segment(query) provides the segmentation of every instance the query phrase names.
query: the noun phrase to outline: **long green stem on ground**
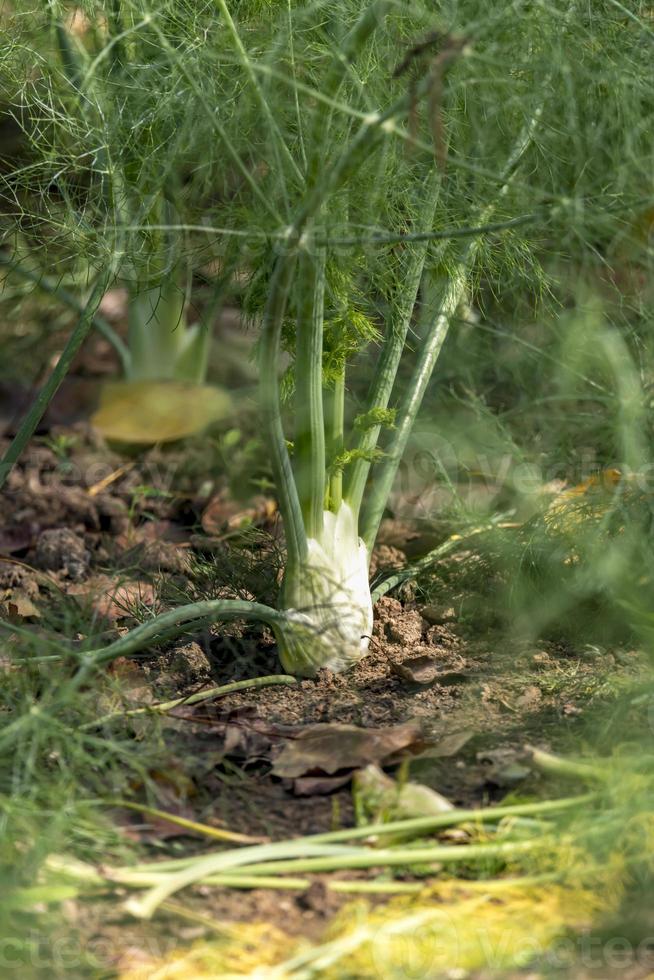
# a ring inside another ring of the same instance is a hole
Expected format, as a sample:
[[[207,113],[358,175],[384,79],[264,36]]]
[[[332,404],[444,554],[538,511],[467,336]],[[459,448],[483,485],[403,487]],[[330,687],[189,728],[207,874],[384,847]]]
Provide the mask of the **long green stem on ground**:
[[[213,688],[209,688],[192,695],[178,698],[168,701],[110,713],[83,725],[80,730],[90,729],[105,725],[118,720],[146,715],[164,714],[178,707],[185,707],[226,696],[237,691],[260,688],[278,685],[291,686],[296,684],[297,680],[289,675],[267,675],[262,677],[249,678]]]
[[[456,809],[426,817],[410,818],[346,828],[307,836],[302,839],[310,844],[343,843],[356,840],[363,840],[374,844],[381,838],[416,837],[457,826],[474,825],[486,828],[507,818],[536,816],[543,817],[572,810],[578,810],[596,801],[598,795],[591,793],[571,797],[525,803],[501,805],[476,809]],[[133,865],[130,869],[136,872],[154,870],[159,874],[182,870],[197,862],[199,857],[193,855],[157,862],[155,868],[149,863]]]
[[[79,667],[74,676],[62,686],[57,695],[61,702],[68,703],[87,682],[98,668],[122,656],[129,656],[152,643],[162,642],[162,638],[170,639],[185,632],[191,624],[202,622],[231,621],[237,619],[266,623],[282,635],[288,619],[285,613],[259,603],[239,600],[205,600],[179,607],[162,614],[139,626],[116,641],[104,647],[78,654]]]
[[[247,864],[248,874],[285,873],[312,873],[397,866],[427,863],[449,864],[491,861],[524,854],[540,848],[551,848],[551,841],[542,839],[526,840],[484,844],[452,845],[434,845],[430,847],[414,847],[386,849],[350,849],[351,853],[320,856],[308,856]]]
[[[234,844],[253,845],[266,842],[267,838],[255,837],[250,836],[219,827],[211,827],[175,814],[171,814],[157,808],[127,800],[116,799],[114,802],[117,807],[128,809],[140,813],[145,816],[168,821],[192,833],[209,837],[213,839]]]
[[[89,864],[57,855],[48,857],[45,864],[47,870],[55,876],[93,888],[114,884],[123,887],[154,887],[161,883],[165,876],[158,871],[159,864],[142,871],[132,868],[104,868],[102,874]],[[266,889],[286,891],[306,891],[312,886],[312,879],[286,876],[243,873],[238,869],[233,873],[209,875],[202,884],[217,887],[243,889]],[[413,882],[403,882],[395,880],[326,880],[325,885],[330,892],[345,894],[417,894],[430,891],[440,883],[434,878]],[[517,887],[531,887],[553,880],[556,876],[552,874],[506,877],[494,880],[465,880],[462,884],[466,890],[482,890],[493,894]],[[217,929],[215,920],[201,915],[185,906],[167,900],[161,903],[161,908],[202,923]],[[143,808],[137,808],[156,815],[161,815],[159,811]],[[180,820],[180,825],[184,826],[193,822]]]
[[[550,842],[541,838],[524,841],[509,841],[500,843],[461,845],[436,845],[420,848],[373,849],[348,847],[340,848],[336,845],[312,845],[304,841],[246,847],[202,858],[193,865],[164,879],[142,898],[130,900],[127,905],[130,912],[140,918],[149,918],[166,899],[181,889],[225,871],[233,872],[242,866],[248,874],[304,873],[400,866],[411,864],[449,864],[509,860],[548,846]],[[315,850],[322,847],[328,850],[325,854],[315,854]]]
[[[132,630],[124,636],[105,647],[83,653],[80,658],[83,664],[93,666],[110,662],[118,657],[129,656],[164,634],[171,639],[175,632],[183,633],[191,623],[203,620],[219,620],[226,621],[237,619],[255,620],[275,627],[284,621],[284,614],[260,603],[238,600],[216,599],[187,604],[155,617]]]

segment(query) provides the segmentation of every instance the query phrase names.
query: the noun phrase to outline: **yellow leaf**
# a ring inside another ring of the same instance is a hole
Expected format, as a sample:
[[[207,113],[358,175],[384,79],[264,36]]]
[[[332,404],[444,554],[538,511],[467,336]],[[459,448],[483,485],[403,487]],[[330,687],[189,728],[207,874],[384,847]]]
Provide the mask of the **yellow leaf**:
[[[224,389],[212,386],[173,381],[141,381],[137,382],[115,382],[105,385],[101,393],[99,407],[90,420],[106,439],[127,443],[152,444],[177,440],[201,431],[213,422],[228,417],[232,411],[231,397]]]
[[[42,615],[29,596],[23,593],[19,592],[13,595],[3,603],[6,609],[6,614],[10,617],[21,619],[40,618]]]

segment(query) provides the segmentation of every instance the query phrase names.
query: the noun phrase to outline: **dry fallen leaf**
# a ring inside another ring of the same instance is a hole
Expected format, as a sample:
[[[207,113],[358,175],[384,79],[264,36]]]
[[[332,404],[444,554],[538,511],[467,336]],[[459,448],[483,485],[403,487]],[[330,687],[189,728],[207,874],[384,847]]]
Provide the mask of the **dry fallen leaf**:
[[[30,597],[19,592],[15,592],[12,597],[1,604],[5,606],[7,617],[15,619],[23,619],[40,618],[41,614]]]
[[[133,581],[121,584],[105,592],[94,601],[94,608],[98,614],[113,622],[132,616],[135,608],[140,605],[152,607],[155,601],[155,594],[153,586],[149,582]]]
[[[298,778],[293,780],[293,792],[295,796],[318,796],[330,794],[343,787],[349,783],[352,778],[352,772],[348,772],[337,776],[310,776]]]
[[[221,739],[221,758],[228,756],[250,762],[268,760],[273,761],[272,774],[292,782],[292,791],[299,796],[321,795],[332,792],[350,781],[353,771],[375,761],[380,765],[394,765],[408,754],[417,756],[425,747],[420,724],[414,720],[387,728],[369,729],[338,723],[297,726],[275,723],[260,717],[254,705],[222,712],[207,704],[179,708],[173,716],[197,723]]]
[[[425,759],[448,758],[457,754],[460,750],[475,734],[473,730],[465,729],[443,737],[428,747],[425,751],[420,754],[420,759]]]
[[[216,757],[214,761],[218,761],[228,756],[249,762],[256,760],[269,759],[278,745],[294,735],[298,729],[292,726],[273,723],[259,715],[255,706],[251,705],[225,710],[220,709],[220,698],[214,705],[210,700],[194,705],[182,705],[168,716],[172,718],[184,720],[192,724],[201,726],[205,733],[210,736]],[[203,755],[207,755],[206,745],[203,750]]]
[[[155,590],[151,583],[138,580],[122,582],[117,582],[106,576],[98,576],[80,584],[69,586],[67,590],[68,594],[87,598],[91,601],[94,612],[100,617],[105,619],[111,624],[123,619],[132,617],[135,609],[141,606],[153,607],[155,600]]]
[[[380,764],[390,764],[406,753],[416,754],[423,745],[421,727],[415,720],[398,725],[379,729],[364,729],[351,725],[335,723],[311,725],[299,730],[292,739],[288,739],[273,764],[272,774],[282,777],[293,778],[323,774],[332,775],[343,769],[359,769],[372,762]]]
[[[201,431],[213,422],[228,417],[233,410],[230,395],[223,389],[213,386],[171,381],[146,381],[142,382],[111,382],[102,389],[99,407],[90,420],[105,438],[119,442],[147,445],[181,439]]]

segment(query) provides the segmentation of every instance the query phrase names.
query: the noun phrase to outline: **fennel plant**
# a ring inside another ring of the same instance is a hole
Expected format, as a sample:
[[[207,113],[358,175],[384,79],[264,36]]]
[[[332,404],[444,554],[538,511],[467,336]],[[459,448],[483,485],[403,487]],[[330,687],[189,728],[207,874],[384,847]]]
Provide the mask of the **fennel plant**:
[[[82,671],[202,620],[242,617],[265,620],[276,632],[282,664],[292,674],[313,676],[320,668],[343,671],[366,654],[374,621],[368,569],[378,529],[424,396],[448,333],[471,297],[483,287],[520,289],[531,306],[551,286],[536,247],[544,236],[550,256],[563,260],[575,237],[593,236],[601,224],[577,216],[598,188],[604,132],[613,123],[610,88],[601,70],[607,50],[628,49],[628,66],[642,46],[638,20],[625,23],[619,11],[601,21],[571,0],[544,6],[507,0],[490,10],[478,0],[465,0],[437,13],[427,4],[377,0],[363,8],[353,0],[319,0],[318,4],[214,0],[200,9],[181,0],[151,7],[139,0],[114,5],[126,26],[108,28],[80,83],[65,68],[70,100],[93,103],[79,117],[101,147],[90,169],[103,206],[100,220],[84,229],[96,259],[109,251],[117,269],[135,274],[133,350],[151,337],[169,364],[202,366],[193,338],[172,353],[161,334],[140,329],[159,308],[149,296],[153,278],[167,283],[161,317],[164,335],[183,308],[175,303],[177,254],[170,243],[188,239],[190,249],[212,244],[225,290],[248,280],[244,305],[259,333],[261,416],[285,533],[287,555],[278,609],[223,599],[189,604],[152,620],[102,650],[87,653]],[[211,185],[221,160],[229,193],[206,195],[203,219],[178,220],[187,199],[180,160]],[[146,95],[141,111],[134,112],[133,93],[145,63],[170,100]],[[377,351],[367,395],[353,408],[368,354]],[[101,95],[105,90],[126,96],[109,118]],[[617,168],[611,200],[621,199],[623,172]],[[142,62],[120,53],[134,46],[147,53]],[[145,159],[136,152],[138,140],[148,143]],[[291,360],[280,379],[281,351]],[[95,86],[104,71],[106,86]]]
[[[467,293],[484,235],[526,219],[505,209],[514,177],[537,131],[544,104],[540,92],[529,96],[527,106],[507,115],[511,136],[502,142],[503,165],[470,201],[461,196],[458,176],[448,177],[434,119],[447,111],[445,84],[448,63],[470,53],[460,37],[445,35],[425,62],[418,63],[409,82],[396,70],[406,49],[397,39],[426,28],[430,12],[377,1],[358,13],[353,4],[336,5],[348,22],[344,33],[304,10],[292,14],[274,55],[286,58],[295,77],[295,99],[273,93],[286,80],[271,61],[254,62],[224,3],[217,3],[233,42],[233,58],[243,74],[242,100],[249,99],[265,133],[267,157],[278,163],[263,174],[257,193],[267,193],[260,223],[272,213],[274,231],[257,254],[247,301],[262,331],[259,349],[261,409],[286,539],[286,561],[278,613],[266,617],[276,633],[282,665],[290,674],[311,676],[322,668],[344,671],[366,654],[374,625],[368,566],[380,521],[423,396],[449,328]],[[381,345],[366,401],[349,421],[345,396],[349,366],[372,341]],[[411,377],[402,379],[404,394],[395,387],[400,366],[407,353],[413,363]],[[285,401],[292,401],[294,420],[292,453],[287,440]],[[280,387],[279,357],[283,346],[294,360]],[[216,614],[232,615],[229,602],[215,602]],[[177,619],[200,616],[200,609],[177,610]],[[416,341],[412,328],[420,312],[423,332]],[[312,45],[322,44],[319,64],[312,63]],[[420,301],[428,286],[436,302]],[[447,217],[455,226],[452,239],[446,229]],[[305,46],[290,48],[294,35]]]
[[[482,238],[508,194],[515,174],[535,134],[544,105],[537,96],[517,126],[489,197],[465,211],[460,246],[432,249],[434,240],[448,237],[438,230],[447,207],[444,147],[440,143],[446,65],[468,47],[459,37],[445,35],[409,85],[399,81],[380,105],[369,106],[366,69],[376,85],[403,74],[390,61],[401,62],[401,49],[393,48],[393,30],[416,28],[413,9],[400,12],[384,2],[372,4],[358,17],[327,60],[320,77],[320,98],[304,128],[299,118],[305,180],[285,184],[285,195],[296,197],[266,274],[260,350],[261,402],[276,489],[285,531],[287,554],[279,604],[285,618],[274,623],[282,665],[290,673],[310,676],[323,667],[342,672],[365,655],[372,635],[373,610],[368,571],[374,541],[413,424],[450,325],[465,297]],[[379,332],[381,347],[368,395],[347,431],[345,401],[348,361]],[[420,303],[421,286],[438,271],[442,276],[433,308],[428,309],[404,395],[397,395],[395,384]],[[282,343],[295,354],[290,380],[294,412],[293,453],[288,451],[277,365]],[[401,230],[395,233],[340,239],[333,227],[356,227],[356,216],[385,219],[392,207]],[[421,139],[407,128],[407,118],[426,103],[432,114]],[[383,328],[378,327],[371,302],[361,297],[363,284],[371,296],[387,290]],[[402,245],[400,256],[393,249],[367,260],[364,248],[380,237]],[[374,173],[382,176],[391,201],[380,199]],[[378,442],[384,429],[390,434],[382,450]],[[258,82],[250,64],[251,83],[258,95]],[[351,104],[361,95],[365,111]],[[386,69],[378,61],[386,48]]]

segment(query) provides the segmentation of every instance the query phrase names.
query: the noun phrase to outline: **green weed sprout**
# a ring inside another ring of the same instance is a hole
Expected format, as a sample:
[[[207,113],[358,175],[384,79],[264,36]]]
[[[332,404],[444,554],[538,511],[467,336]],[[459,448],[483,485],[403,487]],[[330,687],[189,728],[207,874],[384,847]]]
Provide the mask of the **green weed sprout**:
[[[643,37],[648,27],[616,7],[600,19],[572,4],[502,3],[491,11],[475,0],[455,5],[438,19],[428,4],[378,1],[363,8],[350,0],[323,0],[311,5],[216,1],[199,11],[179,0],[151,10],[139,2],[130,8],[129,43],[151,44],[162,64],[161,83],[187,107],[181,128],[206,122],[213,135],[206,153],[219,154],[236,187],[194,225],[166,217],[162,180],[141,200],[140,221],[112,161],[101,169],[114,183],[104,228],[116,254],[128,256],[135,268],[162,270],[158,235],[186,234],[196,242],[214,240],[227,275],[248,282],[245,306],[261,335],[259,345],[261,410],[286,540],[287,557],[278,610],[221,599],[188,605],[151,621],[109,647],[85,655],[85,669],[202,619],[241,616],[266,620],[274,629],[285,671],[310,677],[323,667],[342,672],[366,654],[372,633],[373,609],[368,572],[371,553],[396,475],[442,347],[469,295],[483,283],[538,293],[548,284],[538,253],[563,261],[576,244],[603,235],[607,170],[613,179],[612,208],[625,198],[630,165],[647,157],[642,131],[627,136],[625,89],[643,98]],[[353,412],[345,397],[362,363],[361,352],[379,346],[368,394]],[[107,39],[86,74],[116,58],[123,32]],[[280,383],[281,351],[292,360]],[[618,49],[624,53],[617,84],[615,66]],[[605,158],[608,144],[620,166]]]

